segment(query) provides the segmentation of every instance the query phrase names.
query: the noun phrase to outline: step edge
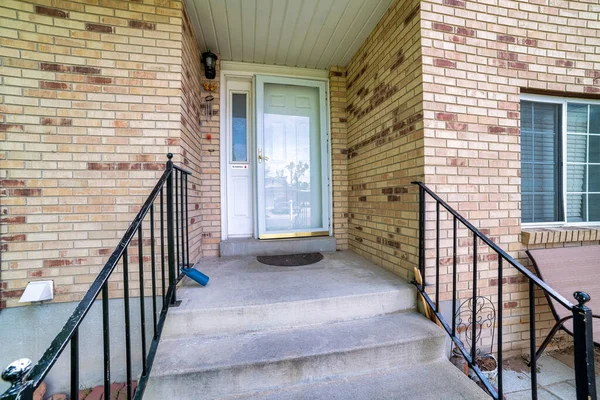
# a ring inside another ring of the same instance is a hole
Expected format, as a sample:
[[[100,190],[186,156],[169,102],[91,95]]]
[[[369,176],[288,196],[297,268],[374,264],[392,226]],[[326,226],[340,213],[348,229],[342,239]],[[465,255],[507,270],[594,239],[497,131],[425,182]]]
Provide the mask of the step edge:
[[[243,305],[224,307],[197,308],[193,309],[179,310],[175,308],[169,310],[169,314],[173,315],[180,314],[182,315],[191,313],[212,311],[219,310],[233,310],[245,308],[260,308],[278,305],[276,306],[287,304],[305,304],[316,303],[324,301],[329,301],[333,299],[348,299],[374,296],[382,294],[387,295],[409,291],[410,293],[416,290],[410,286],[405,287],[399,288],[392,290],[355,294],[340,296],[332,296],[315,299],[311,299],[287,301],[280,301],[269,303]],[[414,301],[415,305],[412,308],[416,307],[416,298]]]
[[[296,390],[305,387],[315,385],[323,385],[334,384],[362,378],[364,379],[378,375],[386,375],[393,376],[402,375],[405,369],[400,366],[393,368],[376,368],[365,373],[361,373],[352,375],[342,376],[327,377],[310,381],[302,382],[294,385],[278,388],[269,388],[262,390],[257,390],[246,392],[229,394],[217,397],[213,400],[234,400],[255,399],[263,396],[283,394],[286,392]],[[435,359],[431,361],[419,363],[419,367],[423,368],[440,366],[446,368],[457,368],[445,358],[440,359]],[[482,398],[488,398],[482,390]],[[463,375],[465,379],[470,381],[469,376]]]
[[[397,340],[392,340],[385,342],[367,345],[349,347],[332,351],[312,352],[279,358],[275,358],[256,360],[248,362],[224,364],[218,364],[205,367],[190,368],[179,371],[176,373],[162,373],[152,374],[153,378],[161,377],[185,375],[189,374],[232,369],[239,369],[251,366],[261,366],[269,364],[296,360],[300,360],[317,357],[332,356],[339,354],[355,352],[363,350],[402,345],[410,343],[418,343],[422,345],[424,342],[432,340],[436,341],[445,338],[445,334],[436,334],[425,334],[409,338]],[[442,343],[439,344],[440,348],[440,356],[432,361],[444,358],[443,348],[445,347],[445,339]],[[174,340],[183,340],[181,339],[171,339]]]

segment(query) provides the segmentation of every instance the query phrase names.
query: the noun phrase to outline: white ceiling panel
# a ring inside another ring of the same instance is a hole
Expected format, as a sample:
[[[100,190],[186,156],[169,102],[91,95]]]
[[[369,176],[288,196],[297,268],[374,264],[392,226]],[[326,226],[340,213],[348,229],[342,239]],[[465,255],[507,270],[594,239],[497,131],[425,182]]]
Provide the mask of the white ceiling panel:
[[[202,51],[210,50],[220,54],[221,60],[252,62],[273,65],[325,69],[332,65],[345,66],[364,41],[388,8],[393,0],[184,0]]]

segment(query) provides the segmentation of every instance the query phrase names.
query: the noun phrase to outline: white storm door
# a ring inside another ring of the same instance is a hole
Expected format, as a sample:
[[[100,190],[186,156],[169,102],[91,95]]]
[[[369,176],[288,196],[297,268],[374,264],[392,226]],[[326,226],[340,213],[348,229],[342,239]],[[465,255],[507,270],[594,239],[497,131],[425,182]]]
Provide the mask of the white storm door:
[[[256,76],[257,137],[256,155],[257,177],[256,181],[258,232],[260,239],[327,235],[330,233],[329,159],[329,150],[326,105],[326,82],[276,77]]]
[[[251,119],[252,111],[251,92],[252,84],[250,80],[227,80],[227,130],[228,138],[227,183],[227,231],[229,237],[251,237],[254,231],[252,209],[253,200],[252,181],[252,128]]]

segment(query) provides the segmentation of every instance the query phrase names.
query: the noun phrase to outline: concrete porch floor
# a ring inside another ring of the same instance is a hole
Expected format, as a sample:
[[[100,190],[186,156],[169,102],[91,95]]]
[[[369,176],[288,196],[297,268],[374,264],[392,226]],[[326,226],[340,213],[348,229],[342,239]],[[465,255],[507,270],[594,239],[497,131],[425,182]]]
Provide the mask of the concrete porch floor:
[[[255,256],[212,258],[203,259],[194,267],[211,278],[206,288],[185,277],[176,294],[181,301],[181,305],[170,310],[169,315],[180,320],[177,324],[166,324],[163,334],[167,337],[183,333],[219,335],[226,333],[259,330],[272,327],[287,327],[318,324],[328,321],[340,321],[350,318],[355,319],[415,308],[415,288],[405,281],[352,252],[323,252],[324,259],[312,265],[293,267],[270,266],[258,262]],[[204,320],[203,326],[198,326],[196,320]]]
[[[323,260],[311,265],[295,267],[282,267],[265,265],[257,261],[256,256],[213,258],[202,259],[194,267],[209,276],[210,280],[206,290],[190,279],[185,278],[177,293],[183,301],[178,310],[220,307],[230,307],[267,304],[279,301],[298,301],[345,296],[354,296],[371,293],[394,292],[401,289],[409,295],[415,295],[411,285],[391,273],[350,251],[323,253]]]

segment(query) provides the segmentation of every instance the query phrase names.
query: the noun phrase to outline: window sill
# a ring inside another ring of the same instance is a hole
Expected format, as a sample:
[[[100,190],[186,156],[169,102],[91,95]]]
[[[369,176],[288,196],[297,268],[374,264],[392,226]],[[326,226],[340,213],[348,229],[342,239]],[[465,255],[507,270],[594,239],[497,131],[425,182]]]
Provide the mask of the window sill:
[[[537,244],[562,243],[589,241],[595,241],[600,240],[600,226],[596,226],[576,227],[571,226],[567,227],[528,228],[523,228],[521,234],[521,242],[526,245]]]

